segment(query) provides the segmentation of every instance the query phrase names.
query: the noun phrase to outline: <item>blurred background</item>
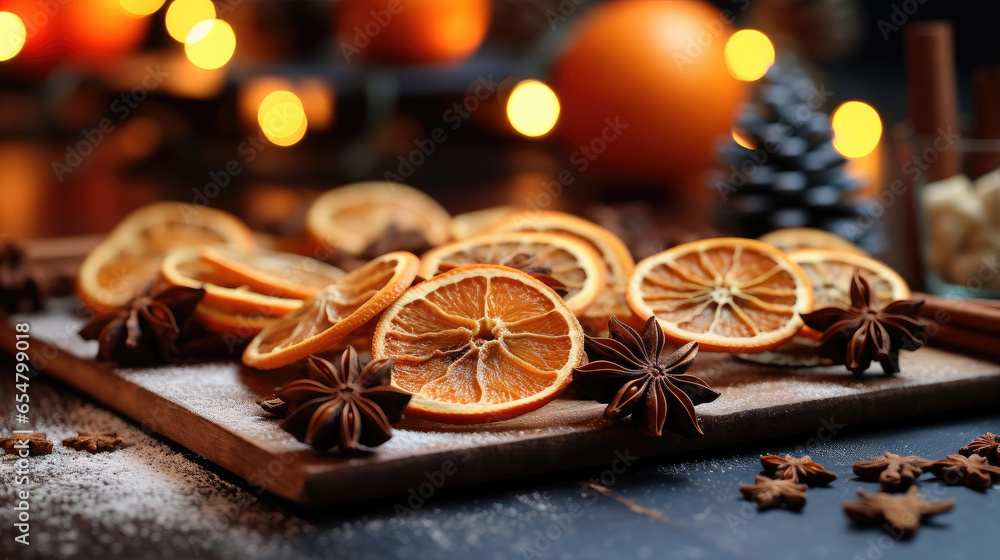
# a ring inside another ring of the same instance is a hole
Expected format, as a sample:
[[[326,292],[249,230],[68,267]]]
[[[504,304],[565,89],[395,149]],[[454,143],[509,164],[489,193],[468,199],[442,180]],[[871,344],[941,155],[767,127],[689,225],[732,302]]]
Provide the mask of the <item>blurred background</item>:
[[[299,235],[305,210],[319,192],[360,180],[392,180],[420,187],[455,213],[504,204],[579,212],[621,234],[639,258],[680,241],[724,231],[753,237],[777,227],[813,226],[832,230],[892,260],[893,205],[878,200],[893,180],[907,178],[892,137],[892,127],[908,119],[904,27],[919,20],[948,19],[954,28],[956,83],[963,130],[974,120],[973,69],[996,64],[997,51],[989,45],[1000,6],[934,0],[717,0],[713,1],[483,0],[0,0],[0,231],[17,239],[103,233],[142,204],[166,198],[232,210],[258,230],[281,236]]]

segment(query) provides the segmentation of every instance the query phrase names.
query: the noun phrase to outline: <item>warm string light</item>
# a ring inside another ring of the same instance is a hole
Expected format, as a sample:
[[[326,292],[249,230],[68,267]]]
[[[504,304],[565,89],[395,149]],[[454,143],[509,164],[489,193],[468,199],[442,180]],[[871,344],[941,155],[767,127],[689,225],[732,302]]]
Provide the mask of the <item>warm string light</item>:
[[[868,155],[876,148],[880,140],[882,131],[882,124],[878,113],[868,104],[858,101],[848,101],[836,108],[831,119],[831,127],[833,131],[833,145],[844,156],[850,158],[860,158]]]
[[[269,141],[278,146],[290,146],[302,139],[308,127],[308,122],[302,102],[295,94],[289,91],[282,90],[270,93],[261,102],[258,112],[258,122],[264,135]]]
[[[751,29],[736,31],[728,40],[725,47],[725,57],[727,68],[732,76],[742,81],[754,81],[764,76],[775,60],[775,53],[774,46],[765,34],[759,31]]]
[[[526,80],[519,83],[513,88],[507,101],[506,111],[509,122],[516,131],[528,137],[537,137],[547,134],[554,127],[558,120],[560,112],[560,105],[557,97],[553,90],[546,85],[536,80]]]
[[[166,28],[171,37],[179,42],[186,42],[194,27],[203,21],[216,19],[215,6],[211,0],[174,0],[168,7],[165,18]]]
[[[165,0],[119,0],[123,9],[130,14],[137,17],[142,17],[150,15],[154,13],[164,4]]]
[[[0,12],[0,61],[9,60],[18,54],[24,46],[27,34],[25,25],[19,16],[10,12]]]
[[[226,64],[231,58],[235,50],[236,42],[235,34],[232,28],[227,22],[217,19],[200,21],[191,30],[185,40],[185,54],[192,64],[204,69],[216,69]]]

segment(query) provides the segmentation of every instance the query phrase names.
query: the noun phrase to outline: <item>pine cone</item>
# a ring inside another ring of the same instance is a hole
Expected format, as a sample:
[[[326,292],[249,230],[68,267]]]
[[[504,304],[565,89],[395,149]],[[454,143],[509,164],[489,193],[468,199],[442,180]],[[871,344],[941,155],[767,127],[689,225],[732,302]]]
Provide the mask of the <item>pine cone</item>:
[[[719,148],[722,169],[711,180],[722,201],[717,212],[718,226],[736,235],[756,237],[775,229],[794,227],[814,227],[832,231],[874,253],[879,253],[884,244],[884,234],[870,214],[872,205],[854,195],[859,184],[844,172],[846,160],[833,146],[830,116],[820,110],[831,94],[818,86],[793,62],[787,60],[773,65],[759,82],[751,100],[740,112],[734,134],[740,136],[741,144],[729,138]]]

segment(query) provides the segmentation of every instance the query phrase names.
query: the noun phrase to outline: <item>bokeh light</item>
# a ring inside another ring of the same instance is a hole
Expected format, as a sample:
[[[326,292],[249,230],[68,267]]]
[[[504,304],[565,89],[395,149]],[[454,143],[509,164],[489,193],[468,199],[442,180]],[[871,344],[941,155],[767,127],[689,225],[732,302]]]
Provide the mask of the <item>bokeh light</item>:
[[[304,135],[308,127],[308,122],[302,102],[295,94],[289,91],[282,90],[273,92],[267,95],[261,103],[258,112],[258,122],[266,138],[274,144],[280,146],[290,146],[298,142]]]
[[[18,15],[8,12],[0,12],[0,61],[9,60],[19,53],[23,47],[25,42],[27,33],[24,23]]]
[[[165,0],[119,0],[122,7],[128,13],[137,17],[142,17],[150,15],[157,11],[164,3]]]
[[[174,0],[167,9],[165,20],[167,30],[171,37],[180,42],[185,42],[196,25],[206,20],[213,20],[216,16],[215,4],[210,0]]]
[[[560,105],[557,97],[553,90],[543,83],[533,80],[526,80],[517,84],[512,90],[507,102],[506,111],[509,120],[514,129],[524,135],[530,137],[542,136],[552,130],[558,120],[560,112]]]
[[[878,144],[882,134],[882,125],[878,112],[868,104],[858,101],[848,101],[839,106],[833,113],[831,121],[831,126],[833,130],[833,145],[844,156],[850,158],[858,158],[866,156],[874,150]]]
[[[756,145],[752,138],[744,131],[739,129],[734,128],[732,131],[732,138],[736,143],[744,148],[751,150],[756,149]]]
[[[236,42],[235,34],[231,26],[223,20],[214,19],[200,22],[192,28],[185,41],[185,54],[192,64],[204,69],[212,69],[219,68],[227,63],[231,58],[235,50]]]
[[[727,67],[731,75],[739,80],[752,81],[761,78],[775,61],[775,53],[774,46],[765,34],[759,31],[751,29],[739,30],[731,36],[725,46],[725,58]]]

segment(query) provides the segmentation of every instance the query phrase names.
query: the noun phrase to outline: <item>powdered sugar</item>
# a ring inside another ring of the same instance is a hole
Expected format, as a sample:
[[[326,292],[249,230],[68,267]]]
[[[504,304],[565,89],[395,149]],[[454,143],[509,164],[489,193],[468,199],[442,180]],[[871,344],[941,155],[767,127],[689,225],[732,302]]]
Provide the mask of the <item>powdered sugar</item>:
[[[14,505],[18,491],[28,490],[31,516],[30,547],[24,547],[4,538],[4,548],[18,546],[18,558],[47,558],[56,555],[155,557],[164,555],[194,557],[224,540],[239,547],[253,547],[265,536],[276,554],[289,547],[284,538],[313,530],[308,523],[258,503],[256,496],[229,483],[113,413],[69,395],[62,395],[49,385],[36,379],[32,384],[33,430],[45,432],[55,444],[52,454],[28,459],[30,485],[14,485],[14,469],[4,468],[0,474],[0,503]],[[116,431],[127,446],[112,452],[92,454],[62,446],[60,440],[77,434],[77,430],[89,432]],[[157,544],[161,551],[130,549],[139,540]],[[13,428],[4,424],[5,433]]]

